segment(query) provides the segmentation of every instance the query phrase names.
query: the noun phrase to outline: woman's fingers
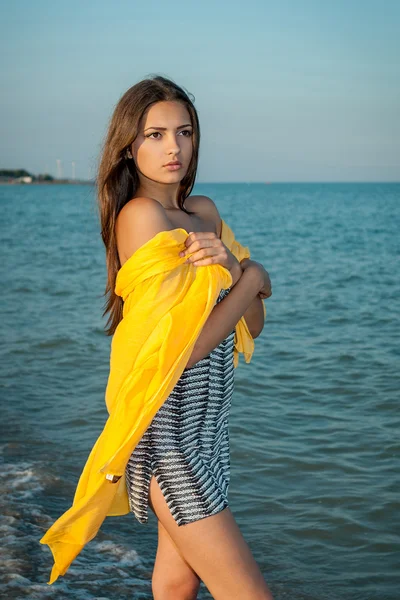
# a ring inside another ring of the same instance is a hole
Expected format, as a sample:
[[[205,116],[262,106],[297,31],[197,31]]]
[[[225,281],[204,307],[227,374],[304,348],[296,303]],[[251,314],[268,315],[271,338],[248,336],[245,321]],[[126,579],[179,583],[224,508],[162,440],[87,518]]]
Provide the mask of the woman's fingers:
[[[194,264],[196,266],[204,266],[218,263],[230,270],[233,256],[228,250],[216,233],[212,232],[191,232],[185,240],[186,249],[180,252],[178,256],[182,257],[187,256],[186,262]]]
[[[200,260],[192,261],[191,260],[185,261],[194,265],[195,266],[205,266],[219,263],[219,262],[215,257],[211,257],[209,256],[205,258]]]
[[[217,248],[211,246],[209,247],[200,249],[193,254],[187,258],[186,262],[195,263],[196,261],[203,260],[209,257],[211,257],[214,259],[213,262],[219,262],[216,259],[219,253]],[[206,264],[210,264],[212,263],[208,263]]]
[[[184,254],[179,254],[183,256],[205,247],[211,247],[217,245],[222,242],[220,240],[214,232],[193,232],[185,239],[186,250],[184,250]],[[217,239],[217,244],[215,242]]]

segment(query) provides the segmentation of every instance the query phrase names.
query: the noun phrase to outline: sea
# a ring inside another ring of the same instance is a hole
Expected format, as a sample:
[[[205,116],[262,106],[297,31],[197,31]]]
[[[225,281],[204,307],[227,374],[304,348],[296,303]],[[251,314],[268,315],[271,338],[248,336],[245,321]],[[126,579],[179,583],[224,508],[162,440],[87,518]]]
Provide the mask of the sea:
[[[197,183],[191,193],[210,196],[240,242],[249,247],[252,259],[261,262],[270,275],[273,295],[265,301],[267,313],[263,331],[255,341],[255,351],[249,364],[241,358],[235,373],[235,387],[229,424],[231,461],[230,508],[276,600],[400,600],[400,183]],[[49,547],[38,543],[48,527],[71,506],[77,482],[90,451],[106,422],[105,390],[108,376],[111,338],[105,334],[104,295],[106,280],[105,251],[101,238],[95,185],[0,185],[1,271],[2,283],[0,369],[1,401],[1,594],[11,599],[151,600],[151,578],[157,546],[157,519],[151,511],[147,525],[137,522],[132,514],[106,519],[96,537],[80,553],[64,576],[48,586],[53,560]],[[203,582],[197,598],[207,600],[212,597]]]

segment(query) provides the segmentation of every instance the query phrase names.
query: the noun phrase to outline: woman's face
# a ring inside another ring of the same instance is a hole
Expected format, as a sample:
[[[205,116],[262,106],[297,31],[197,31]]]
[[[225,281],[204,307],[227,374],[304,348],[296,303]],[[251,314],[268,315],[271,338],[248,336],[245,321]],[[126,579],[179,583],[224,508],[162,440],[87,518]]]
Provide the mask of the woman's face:
[[[170,101],[160,101],[150,107],[143,116],[138,135],[131,147],[134,161],[139,172],[151,180],[162,183],[176,183],[182,180],[188,169],[193,152],[192,143],[193,130],[189,113],[184,105],[178,102]],[[172,161],[179,161],[182,165],[174,171],[165,166]]]

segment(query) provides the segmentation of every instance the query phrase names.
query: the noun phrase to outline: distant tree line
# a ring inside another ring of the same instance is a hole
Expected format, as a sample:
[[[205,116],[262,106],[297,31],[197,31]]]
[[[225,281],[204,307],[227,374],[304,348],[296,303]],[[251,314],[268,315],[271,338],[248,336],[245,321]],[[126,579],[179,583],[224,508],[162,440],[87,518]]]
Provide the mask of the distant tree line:
[[[32,180],[49,181],[55,179],[51,175],[47,174],[40,174],[36,176],[30,173],[24,169],[0,169],[0,178],[9,178],[32,177]]]

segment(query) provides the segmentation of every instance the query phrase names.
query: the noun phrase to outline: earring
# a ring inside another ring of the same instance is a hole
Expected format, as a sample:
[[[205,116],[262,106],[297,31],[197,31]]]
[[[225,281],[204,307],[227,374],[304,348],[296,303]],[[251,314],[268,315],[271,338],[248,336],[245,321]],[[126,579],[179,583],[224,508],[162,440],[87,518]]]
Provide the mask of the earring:
[[[126,156],[128,159],[132,159],[133,158],[131,153],[129,149],[127,149],[126,152]]]

